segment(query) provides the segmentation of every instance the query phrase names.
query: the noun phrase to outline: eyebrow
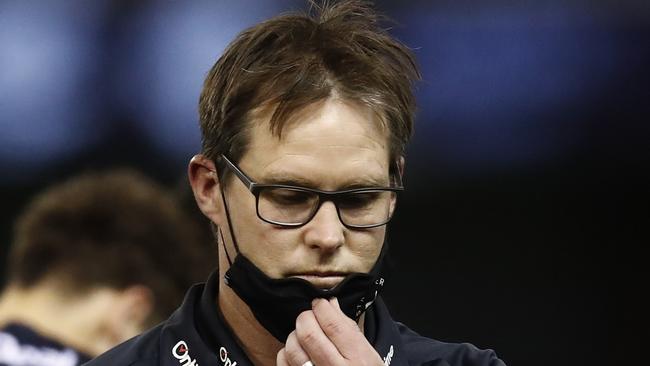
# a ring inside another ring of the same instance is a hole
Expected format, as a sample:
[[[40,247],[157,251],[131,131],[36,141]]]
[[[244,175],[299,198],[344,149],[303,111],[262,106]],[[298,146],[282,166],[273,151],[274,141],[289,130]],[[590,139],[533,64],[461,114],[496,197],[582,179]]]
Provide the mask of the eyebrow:
[[[317,189],[319,188],[317,183],[305,177],[289,175],[284,173],[272,173],[264,178],[258,183],[263,184],[269,184],[286,185]],[[341,185],[336,189],[339,190],[361,188],[372,188],[387,187],[389,182],[385,179],[379,179],[372,177],[363,177],[358,179],[352,180]]]

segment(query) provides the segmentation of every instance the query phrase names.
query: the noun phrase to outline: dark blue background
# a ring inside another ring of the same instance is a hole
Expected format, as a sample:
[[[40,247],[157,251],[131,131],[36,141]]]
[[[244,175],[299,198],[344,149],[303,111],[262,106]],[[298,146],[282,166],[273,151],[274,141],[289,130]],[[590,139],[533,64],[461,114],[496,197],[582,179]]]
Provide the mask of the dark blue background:
[[[601,365],[634,361],[636,349],[642,348],[644,306],[638,300],[647,289],[645,261],[636,248],[648,243],[648,165],[650,158],[650,4],[646,1],[379,1],[377,7],[398,22],[390,31],[415,50],[424,74],[418,89],[419,109],[415,136],[407,155],[406,191],[400,200],[398,213],[391,227],[391,248],[397,269],[386,295],[395,317],[425,335],[447,341],[465,341],[494,349],[511,365]],[[227,43],[246,26],[285,10],[304,8],[301,1],[121,1],[115,0],[26,2],[0,1],[0,214],[2,249],[11,241],[11,221],[34,192],[69,175],[86,169],[125,165],[138,167],[168,185],[181,185],[188,160],[200,148],[196,107],[202,79]]]

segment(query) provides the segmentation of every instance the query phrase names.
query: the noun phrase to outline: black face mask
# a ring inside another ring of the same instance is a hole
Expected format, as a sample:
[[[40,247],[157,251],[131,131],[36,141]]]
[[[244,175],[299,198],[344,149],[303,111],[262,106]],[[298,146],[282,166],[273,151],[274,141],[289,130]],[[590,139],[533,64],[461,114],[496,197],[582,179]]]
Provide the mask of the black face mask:
[[[224,282],[248,305],[258,322],[270,332],[275,338],[284,343],[290,334],[295,328],[296,319],[301,312],[312,309],[311,303],[316,298],[337,298],[342,311],[351,319],[358,321],[360,317],[372,304],[384,286],[388,271],[388,263],[386,253],[389,245],[384,241],[379,257],[369,273],[354,273],[347,276],[337,285],[331,289],[319,289],[304,279],[296,278],[273,279],[269,277],[242,254],[235,238],[227,204],[222,190],[221,192],[227,219],[237,255],[233,263],[230,259],[221,230],[219,232],[230,267],[224,277]]]
[[[295,328],[296,319],[301,312],[311,309],[312,300],[316,298],[337,298],[342,311],[353,320],[357,321],[366,309],[370,307],[385,284],[384,263],[388,244],[384,243],[380,256],[370,273],[356,273],[348,275],[337,285],[331,289],[319,289],[304,279],[298,278],[273,279],[269,277],[258,268],[247,258],[239,253],[225,275],[225,282],[250,308],[258,322],[268,330],[275,338],[284,343],[289,335]]]

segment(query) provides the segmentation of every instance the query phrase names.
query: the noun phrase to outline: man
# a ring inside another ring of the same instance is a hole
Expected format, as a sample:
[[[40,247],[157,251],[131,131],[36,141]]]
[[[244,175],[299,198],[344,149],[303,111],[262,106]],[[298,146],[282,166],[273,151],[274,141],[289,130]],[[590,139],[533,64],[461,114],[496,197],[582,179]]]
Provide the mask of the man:
[[[126,169],[100,173],[87,173],[50,188],[36,197],[16,221],[14,241],[9,254],[8,283],[0,297],[0,366],[72,366],[80,364],[141,332],[164,319],[181,303],[183,294],[189,287],[207,276],[205,268],[213,262],[206,257],[204,244],[195,238],[196,226],[190,217],[178,210],[174,195],[138,173]]]
[[[200,116],[203,139],[203,153],[194,157],[189,166],[189,178],[198,206],[215,226],[219,251],[219,268],[204,285],[192,288],[181,308],[167,322],[97,358],[87,365],[304,365],[504,365],[491,351],[481,351],[468,344],[446,344],[422,337],[392,320],[378,294],[385,282],[386,225],[394,213],[404,167],[404,150],[412,128],[414,101],[411,84],[419,77],[411,52],[378,27],[377,17],[365,2],[347,1],[323,5],[313,16],[294,14],[277,17],[249,28],[236,38],[207,75],[200,101]]]

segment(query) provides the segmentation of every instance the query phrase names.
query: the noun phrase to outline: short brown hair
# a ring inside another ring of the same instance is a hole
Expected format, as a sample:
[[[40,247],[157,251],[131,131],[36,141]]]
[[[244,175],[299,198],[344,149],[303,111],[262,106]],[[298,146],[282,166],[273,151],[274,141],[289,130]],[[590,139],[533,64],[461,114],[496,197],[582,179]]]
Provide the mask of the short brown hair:
[[[367,1],[324,2],[321,7],[312,0],[310,13],[293,13],[279,16],[256,25],[242,32],[227,48],[206,77],[199,103],[203,153],[215,162],[222,153],[236,161],[245,153],[248,142],[246,127],[254,108],[271,106],[275,108],[270,122],[272,132],[280,137],[288,117],[302,108],[336,94],[343,99],[362,103],[375,111],[390,134],[390,152],[392,161],[403,155],[407,143],[412,133],[415,105],[413,84],[420,76],[414,57],[408,48],[390,36],[380,25],[381,18]]]
[[[26,289],[48,279],[56,279],[75,295],[98,286],[108,286],[119,290],[138,283],[151,289],[155,297],[154,310],[148,322],[153,324],[167,317],[180,303],[187,288],[193,283],[203,281],[216,264],[216,253],[205,255],[205,246],[194,233],[198,232],[195,224],[185,212],[180,210],[172,193],[140,173],[124,169],[112,171],[87,173],[54,186],[35,197],[14,224],[14,241],[9,254],[9,283]]]

